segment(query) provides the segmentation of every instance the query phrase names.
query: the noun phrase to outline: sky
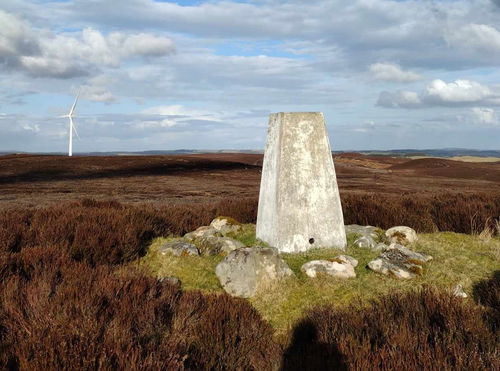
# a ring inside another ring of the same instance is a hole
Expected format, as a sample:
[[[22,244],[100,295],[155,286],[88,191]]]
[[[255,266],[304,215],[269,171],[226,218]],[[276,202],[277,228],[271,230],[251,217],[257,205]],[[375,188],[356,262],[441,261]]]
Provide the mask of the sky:
[[[320,111],[324,113],[333,150],[463,148],[500,150],[500,0],[319,0],[287,1],[267,0],[245,1],[64,0],[0,0],[0,151],[62,152],[67,150],[68,120],[60,116],[68,113],[76,94],[80,91],[75,120],[79,137],[74,140],[74,152],[197,149],[264,149],[269,114],[273,112]]]

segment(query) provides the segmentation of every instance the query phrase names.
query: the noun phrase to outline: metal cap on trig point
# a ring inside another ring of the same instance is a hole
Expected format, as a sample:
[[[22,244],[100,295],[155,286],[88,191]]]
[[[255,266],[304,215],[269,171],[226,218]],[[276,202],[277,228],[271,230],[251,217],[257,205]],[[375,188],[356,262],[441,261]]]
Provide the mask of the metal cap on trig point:
[[[346,238],[342,210],[330,145],[322,112],[297,112],[295,113],[276,113],[270,115],[261,181],[257,222],[257,237],[282,252],[301,252],[317,247],[332,247],[346,249]]]

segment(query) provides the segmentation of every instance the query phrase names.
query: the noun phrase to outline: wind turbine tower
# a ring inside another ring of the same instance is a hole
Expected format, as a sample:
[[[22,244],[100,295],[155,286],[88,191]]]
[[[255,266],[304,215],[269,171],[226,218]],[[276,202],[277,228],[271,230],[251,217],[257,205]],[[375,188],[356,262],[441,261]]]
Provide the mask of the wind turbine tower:
[[[78,93],[68,115],[62,116],[69,118],[69,139],[68,156],[72,156],[73,152],[73,132],[74,130],[76,134],[78,137],[78,131],[77,133],[76,128],[73,121],[74,113],[75,109],[79,96],[80,93]]]

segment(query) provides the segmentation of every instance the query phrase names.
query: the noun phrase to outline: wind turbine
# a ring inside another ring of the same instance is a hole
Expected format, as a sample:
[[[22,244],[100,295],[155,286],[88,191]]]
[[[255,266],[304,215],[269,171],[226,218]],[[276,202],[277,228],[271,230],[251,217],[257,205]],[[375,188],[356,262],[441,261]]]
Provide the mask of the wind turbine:
[[[68,156],[72,156],[73,152],[73,129],[78,138],[79,138],[79,136],[73,121],[74,113],[75,109],[80,93],[79,91],[78,93],[68,115],[61,116],[69,118],[69,143]]]

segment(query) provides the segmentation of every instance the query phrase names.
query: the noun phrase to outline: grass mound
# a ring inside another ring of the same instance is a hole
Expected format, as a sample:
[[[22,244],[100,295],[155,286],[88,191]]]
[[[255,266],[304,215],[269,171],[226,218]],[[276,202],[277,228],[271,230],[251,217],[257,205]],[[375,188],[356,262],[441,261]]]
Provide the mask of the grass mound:
[[[411,280],[400,280],[380,275],[366,268],[367,263],[377,257],[380,253],[352,246],[356,235],[349,235],[346,254],[355,257],[360,263],[355,269],[357,275],[355,279],[342,280],[326,276],[320,276],[314,279],[307,277],[300,269],[303,264],[312,260],[331,259],[341,253],[336,249],[317,249],[298,254],[282,254],[283,258],[294,272],[296,277],[291,277],[265,291],[260,292],[250,300],[254,307],[272,324],[280,338],[285,338],[294,324],[308,310],[316,305],[326,305],[345,306],[357,302],[366,304],[371,300],[390,293],[403,294],[430,284],[445,290],[451,290],[456,284],[461,284],[470,297],[475,283],[488,279],[498,267],[500,256],[500,239],[494,238],[486,242],[475,236],[447,232],[419,235],[419,242],[411,249],[431,255],[435,258],[425,265],[423,275]],[[206,292],[224,292],[215,274],[215,267],[224,258],[220,256],[190,256],[186,257],[164,256],[159,253],[159,247],[165,239],[159,238],[154,241],[145,257],[140,260],[139,265],[155,276],[175,276],[181,279],[185,290],[200,289]],[[238,237],[243,241],[255,243],[255,230],[253,225],[246,224]],[[491,292],[490,288],[482,290]]]

